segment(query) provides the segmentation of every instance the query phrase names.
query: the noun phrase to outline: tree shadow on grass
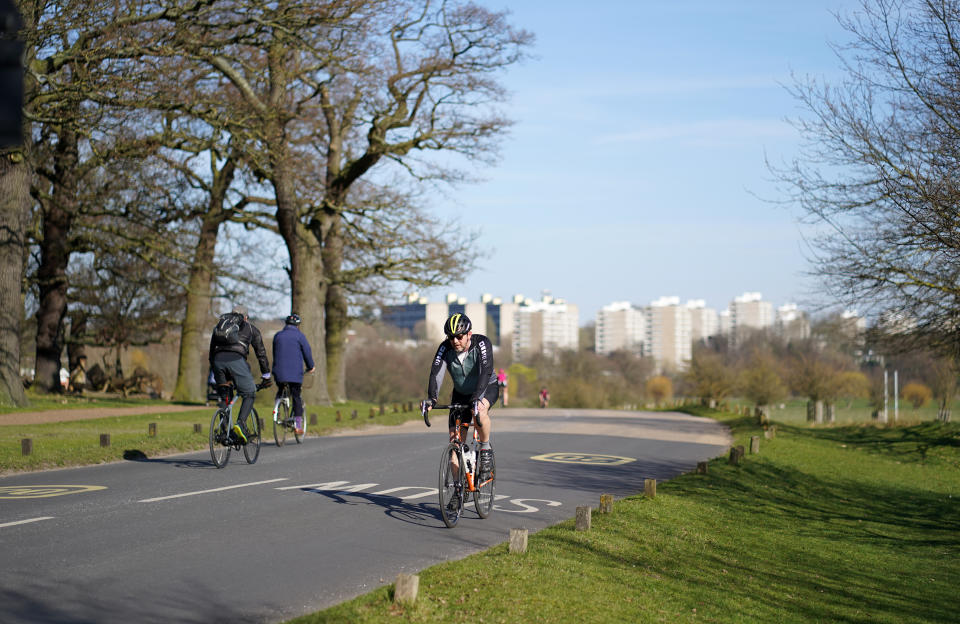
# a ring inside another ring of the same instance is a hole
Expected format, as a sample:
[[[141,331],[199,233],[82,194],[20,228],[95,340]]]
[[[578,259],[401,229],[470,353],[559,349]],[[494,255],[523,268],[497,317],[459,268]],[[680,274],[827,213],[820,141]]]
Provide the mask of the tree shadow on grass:
[[[904,427],[854,426],[818,428],[778,425],[778,430],[799,437],[831,441],[861,448],[874,453],[890,456],[905,462],[926,462],[931,452],[942,451],[953,451],[960,448],[960,424],[954,423],[926,422],[921,424]]]

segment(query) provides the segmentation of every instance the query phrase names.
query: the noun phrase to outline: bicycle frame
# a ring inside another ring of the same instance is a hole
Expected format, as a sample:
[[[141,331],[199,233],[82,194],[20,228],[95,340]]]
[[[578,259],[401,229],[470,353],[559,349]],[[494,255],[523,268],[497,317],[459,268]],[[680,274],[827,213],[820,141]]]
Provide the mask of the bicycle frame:
[[[493,479],[491,478],[481,483],[475,483],[475,478],[478,473],[479,449],[479,438],[476,423],[476,416],[471,423],[463,424],[461,418],[462,410],[472,410],[471,405],[457,404],[448,405],[437,405],[432,409],[447,409],[454,412],[454,436],[451,442],[456,444],[462,448],[466,445],[471,449],[474,460],[472,466],[468,463],[466,467],[457,466],[458,469],[464,469],[466,480],[467,491],[474,492]],[[428,427],[430,426],[428,413],[422,404],[423,416]],[[465,433],[472,433],[472,445],[467,444]]]

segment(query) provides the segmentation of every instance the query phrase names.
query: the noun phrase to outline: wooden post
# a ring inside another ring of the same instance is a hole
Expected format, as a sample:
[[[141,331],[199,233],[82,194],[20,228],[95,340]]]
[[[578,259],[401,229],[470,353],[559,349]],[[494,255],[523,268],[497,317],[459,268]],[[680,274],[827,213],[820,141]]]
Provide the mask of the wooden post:
[[[734,465],[740,465],[742,459],[744,455],[744,447],[741,445],[730,448],[729,464]]]
[[[336,422],[341,422],[342,420],[342,418],[340,410],[337,410],[336,413],[336,419],[335,417]]]
[[[648,498],[656,498],[656,487],[657,483],[656,479],[644,479],[644,495]]]
[[[351,415],[351,419],[355,419],[358,417],[358,413],[356,409],[353,409]]]
[[[202,425],[199,423],[194,423],[193,428],[193,432],[197,434],[203,433],[202,432]]]
[[[312,426],[316,426],[318,422],[318,415],[315,413],[311,413],[309,416],[309,425]],[[337,411],[339,417],[339,410],[338,412]]]
[[[612,513],[613,501],[614,498],[612,494],[601,494],[600,499],[600,505],[598,511],[601,513]]]
[[[400,573],[397,577],[395,585],[394,598],[394,603],[412,604],[416,601],[418,592],[419,580],[419,575]]]
[[[375,418],[376,412],[375,414],[375,409],[372,407],[371,406],[369,413],[369,418],[371,419]]]
[[[148,436],[151,437],[155,437],[157,433],[157,424],[155,423],[149,423],[148,426]]]
[[[510,553],[521,554],[525,553],[527,549],[528,539],[528,530],[525,528],[510,528],[509,551]]]
[[[697,468],[696,470],[697,474],[707,474],[708,470],[708,462],[703,461],[697,463]]]
[[[379,415],[384,415],[385,411],[385,407],[383,403],[380,403],[379,408]]]
[[[751,436],[750,449],[750,454],[758,454],[760,451],[760,440],[759,436]]]
[[[100,434],[100,446],[103,447],[109,447],[110,445],[110,434]]]
[[[591,516],[592,508],[589,506],[576,506],[576,512],[575,529],[578,531],[586,531],[591,529]]]
[[[393,413],[398,413],[399,411],[399,407],[396,403],[394,404],[393,405]]]
[[[258,415],[257,417],[258,421],[258,425],[259,431],[263,432],[264,426],[264,422],[263,418]]]
[[[33,445],[32,439],[28,438],[21,439],[21,451],[23,456],[28,456],[32,453],[32,449]]]
[[[777,426],[773,425],[768,427],[768,428],[764,430],[764,437],[767,439],[774,439],[776,434],[776,427]]]

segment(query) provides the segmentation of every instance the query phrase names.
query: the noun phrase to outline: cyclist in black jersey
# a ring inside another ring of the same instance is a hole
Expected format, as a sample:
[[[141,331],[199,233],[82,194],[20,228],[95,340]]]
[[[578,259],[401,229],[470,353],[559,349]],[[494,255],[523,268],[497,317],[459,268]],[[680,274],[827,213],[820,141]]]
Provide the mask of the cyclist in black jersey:
[[[491,434],[490,407],[495,404],[499,395],[496,372],[494,367],[492,343],[485,335],[473,334],[471,320],[465,314],[453,314],[445,321],[444,330],[448,338],[441,343],[434,358],[428,382],[428,401],[425,407],[429,410],[437,404],[438,394],[445,372],[449,372],[454,386],[450,404],[468,404],[473,407],[472,414],[476,421],[480,446],[478,466],[481,474],[490,470],[492,453],[490,441]],[[456,437],[452,414],[448,423],[451,441]],[[470,425],[467,421],[461,425]]]

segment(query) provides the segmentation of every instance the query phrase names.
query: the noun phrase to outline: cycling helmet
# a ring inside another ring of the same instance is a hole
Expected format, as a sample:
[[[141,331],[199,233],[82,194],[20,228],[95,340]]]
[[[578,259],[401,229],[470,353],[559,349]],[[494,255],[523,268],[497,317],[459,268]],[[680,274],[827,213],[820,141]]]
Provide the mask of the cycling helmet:
[[[285,320],[286,324],[290,325],[299,326],[301,323],[301,317],[295,313],[290,314]]]
[[[455,335],[464,334],[470,331],[472,327],[471,321],[465,314],[455,313],[450,316],[444,323],[444,329],[445,333],[449,338]]]

